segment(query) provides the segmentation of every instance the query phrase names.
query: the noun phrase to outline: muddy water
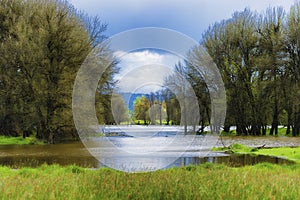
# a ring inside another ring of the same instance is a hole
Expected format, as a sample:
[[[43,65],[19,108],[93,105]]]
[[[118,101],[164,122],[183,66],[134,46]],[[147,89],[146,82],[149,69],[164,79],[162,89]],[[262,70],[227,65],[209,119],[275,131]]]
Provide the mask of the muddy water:
[[[98,167],[99,163],[98,160],[91,156],[82,143],[78,142],[74,143],[66,144],[44,145],[6,145],[0,146],[0,164],[4,165],[18,168],[24,166],[34,167],[39,166],[45,163],[50,164],[54,164],[67,165],[76,164],[85,167]]]

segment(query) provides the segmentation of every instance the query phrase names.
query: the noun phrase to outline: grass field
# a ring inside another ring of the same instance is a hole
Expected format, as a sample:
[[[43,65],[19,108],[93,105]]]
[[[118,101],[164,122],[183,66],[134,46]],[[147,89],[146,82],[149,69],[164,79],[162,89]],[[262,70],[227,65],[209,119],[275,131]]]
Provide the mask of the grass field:
[[[297,199],[300,195],[300,165],[288,166],[281,166],[263,163],[255,166],[251,166],[240,168],[232,168],[222,165],[216,165],[207,163],[199,166],[191,166],[147,173],[140,173],[130,174],[107,169],[90,170],[75,166],[63,167],[53,165],[49,166],[45,165],[39,168],[24,168],[17,170],[4,167],[0,167],[0,198],[3,199],[178,199],[182,200],[187,199],[259,199]]]
[[[6,167],[0,167],[0,199],[114,199],[173,199],[183,200],[198,199],[258,199],[299,199],[300,195],[300,147],[294,148],[285,147],[269,149],[260,149],[250,148],[237,143],[231,146],[230,150],[236,153],[247,153],[280,156],[296,161],[298,164],[287,166],[282,166],[266,163],[239,168],[233,168],[223,165],[219,165],[208,163],[197,166],[192,166],[162,170],[154,172],[144,173],[129,173],[121,172],[109,169],[99,169],[95,170],[87,169],[76,166],[63,167],[56,165],[44,165],[38,168],[27,168],[13,169]],[[0,144],[32,144],[31,138],[12,138],[0,137]],[[227,150],[218,148],[214,150]]]

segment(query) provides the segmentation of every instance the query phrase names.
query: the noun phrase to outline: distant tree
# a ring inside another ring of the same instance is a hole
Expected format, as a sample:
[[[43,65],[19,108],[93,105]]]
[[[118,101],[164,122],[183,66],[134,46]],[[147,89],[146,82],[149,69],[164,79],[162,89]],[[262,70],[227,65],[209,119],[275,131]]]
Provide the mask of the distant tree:
[[[172,125],[180,125],[181,119],[181,111],[179,102],[177,98],[175,97],[171,97],[173,98],[168,99],[166,103],[167,117],[172,123]]]
[[[188,80],[191,84],[198,100],[200,115],[200,127],[198,131],[201,135],[204,131],[205,126],[210,125],[211,123],[211,98],[210,93],[212,94],[213,92],[209,90],[208,86],[206,82],[209,80],[216,80],[216,79],[212,77],[208,78],[209,74],[208,72],[209,70],[207,66],[206,69],[203,69],[204,62],[206,62],[204,58],[203,59],[204,56],[201,50],[197,48],[193,48],[195,49],[191,50],[187,57],[188,59],[189,60],[185,62],[186,71],[186,75]],[[210,89],[213,90],[212,86]]]
[[[184,133],[188,133],[188,126],[193,126],[193,132],[196,132],[196,127],[199,123],[199,110],[198,101],[193,88],[188,79],[187,75],[186,68],[182,63],[178,63],[175,67],[175,73],[166,78],[165,82],[165,86],[168,88],[175,94],[180,106],[181,120],[180,119],[181,124],[184,128]]]
[[[155,93],[151,92],[148,99],[149,99],[150,107],[149,113],[151,124],[155,125],[156,123],[157,125],[157,120],[159,120],[159,124],[162,125],[164,117],[165,117],[165,112],[164,108],[165,104],[164,103],[163,90],[159,90],[161,91],[156,91]]]
[[[113,94],[111,102],[111,107],[115,123],[118,124],[120,124],[122,122],[128,122],[129,118],[129,111],[121,95],[115,94]]]
[[[159,111],[157,105],[156,107],[157,99],[155,93],[151,92],[149,95],[149,99],[150,107],[149,114],[150,120],[152,125],[156,125],[156,116]]]
[[[166,123],[168,126],[172,122],[173,125],[179,125],[181,116],[180,106],[175,94],[171,92],[171,90],[167,88],[166,88],[161,91],[162,98],[164,103],[165,103],[166,115]]]
[[[134,116],[136,120],[142,120],[144,121],[144,125],[147,125],[147,121],[149,120],[149,115],[150,103],[148,99],[143,95],[142,97],[138,97],[134,102]]]

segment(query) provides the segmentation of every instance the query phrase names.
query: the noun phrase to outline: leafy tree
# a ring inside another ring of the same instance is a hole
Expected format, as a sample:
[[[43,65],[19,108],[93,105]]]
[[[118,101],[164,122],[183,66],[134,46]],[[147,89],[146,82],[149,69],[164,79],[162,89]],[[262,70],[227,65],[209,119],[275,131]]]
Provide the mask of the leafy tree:
[[[238,12],[234,13],[231,19],[217,23],[210,27],[206,32],[203,37],[204,38],[202,43],[215,62],[222,76],[227,92],[227,116],[234,116],[232,117],[226,117],[225,124],[225,129],[229,130],[230,125],[236,124],[237,128],[237,133],[245,135],[259,133],[259,125],[257,117],[257,106],[254,93],[253,94],[252,86],[255,74],[255,61],[256,57],[255,52],[257,45],[257,38],[255,34],[255,17],[249,9],[246,9],[242,12]]]
[[[270,91],[270,96],[273,102],[272,120],[272,124],[270,132],[270,135],[278,135],[279,115],[281,109],[280,106],[280,81],[280,76],[284,73],[286,65],[285,62],[286,58],[285,49],[285,28],[283,23],[284,17],[284,12],[282,8],[269,8],[264,15],[261,16],[258,32],[260,35],[259,41],[260,47],[260,52],[262,56],[261,61],[263,60],[264,76],[268,79]]]
[[[158,119],[159,120],[159,124],[162,125],[163,120],[165,117],[165,106],[164,101],[163,90],[159,90],[154,93],[152,91],[149,95],[149,99],[150,107],[149,113],[151,124],[155,125],[157,122],[156,120]]]
[[[286,63],[288,57],[285,51],[285,38],[284,13],[281,8],[269,8],[261,17],[247,9],[242,12],[237,12],[233,14],[232,18],[225,20],[210,27],[203,36],[203,44],[213,59],[221,73],[227,92],[227,115],[224,129],[228,131],[231,125],[236,125],[238,134],[247,135],[265,135],[268,123],[273,125],[269,134],[278,134],[279,116],[283,111],[283,92],[288,88],[284,88],[287,84],[288,76]],[[200,59],[194,56],[190,62],[194,62]]]
[[[172,125],[178,125],[180,124],[181,114],[180,106],[175,94],[171,92],[171,90],[167,88],[168,89],[164,89],[160,92],[162,92],[163,103],[164,101],[166,108],[166,124],[170,126],[170,122],[172,122]]]
[[[113,116],[116,124],[120,124],[122,122],[127,122],[129,119],[129,111],[121,95],[115,94],[112,97],[111,104]]]
[[[180,121],[182,126],[184,126],[184,133],[188,133],[188,126],[193,126],[193,132],[196,132],[196,127],[199,123],[199,110],[198,101],[193,88],[188,79],[187,75],[186,68],[182,63],[178,63],[175,67],[175,73],[166,78],[165,82],[165,86],[168,88],[175,94],[180,106],[181,119]]]
[[[149,115],[150,103],[148,99],[143,95],[142,97],[138,97],[134,102],[134,116],[136,120],[142,120],[144,121],[144,125],[147,125],[147,121],[149,120]]]
[[[16,59],[12,59],[15,57],[16,44],[19,39],[17,29],[22,20],[21,16],[22,16],[24,12],[22,9],[22,1],[12,1],[4,0],[0,2],[0,55],[1,53],[0,62],[0,68],[1,72],[0,79],[0,93],[1,97],[0,102],[1,103],[0,110],[0,128],[1,134],[14,136],[18,135],[21,129],[22,131],[21,124],[18,120],[18,116],[23,113],[17,108],[20,108],[20,103],[22,103],[21,93],[22,89],[18,87],[20,84],[20,78],[21,78]]]
[[[73,84],[77,71],[89,53],[93,48],[101,46],[100,51],[109,52],[106,47],[102,42],[104,38],[103,33],[106,27],[96,18],[92,19],[74,9],[74,7],[66,1],[25,1],[20,0],[14,1],[5,1],[0,1],[0,13],[1,19],[0,21],[1,31],[0,35],[1,41],[0,53],[5,56],[0,59],[1,72],[2,72],[0,83],[1,100],[2,104],[0,113],[1,129],[2,134],[11,135],[18,135],[22,134],[26,136],[31,133],[36,133],[36,137],[47,141],[53,143],[55,137],[60,137],[70,133],[74,136],[74,127],[71,108]],[[111,56],[111,64],[107,69],[99,83],[99,88],[112,87],[112,75],[115,71],[115,65],[114,60]],[[108,95],[100,100],[112,97]]]
[[[284,105],[287,115],[287,134],[290,134],[291,131],[294,137],[295,136],[300,134],[300,106],[299,102],[300,102],[299,84],[300,72],[299,68],[300,64],[300,42],[299,38],[300,32],[300,2],[296,2],[291,8],[289,13],[287,17],[287,27],[286,50],[288,54],[288,60],[286,69],[284,74],[282,77],[282,82],[281,86],[283,91],[284,99],[285,104]]]

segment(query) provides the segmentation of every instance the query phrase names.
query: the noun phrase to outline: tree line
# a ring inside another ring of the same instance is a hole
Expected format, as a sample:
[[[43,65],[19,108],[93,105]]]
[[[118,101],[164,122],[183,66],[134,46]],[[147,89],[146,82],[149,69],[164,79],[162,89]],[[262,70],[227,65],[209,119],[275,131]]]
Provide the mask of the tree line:
[[[134,103],[134,107],[133,111],[132,116],[133,121],[138,121],[134,123],[140,124],[149,125],[180,125],[180,119],[181,115],[180,113],[181,111],[180,106],[175,94],[174,94],[169,90],[163,89],[158,91],[149,93],[135,99]]]
[[[210,89],[202,73],[197,70],[203,62],[203,55],[201,55],[201,47],[207,51],[219,70],[226,89],[226,98],[227,102],[225,123],[223,128],[227,133],[233,125],[236,127],[237,134],[242,135],[266,135],[268,130],[270,135],[278,135],[278,128],[280,124],[286,126],[286,134],[294,136],[300,135],[300,51],[300,3],[296,2],[287,13],[280,7],[270,7],[262,13],[254,12],[247,8],[240,12],[235,12],[230,19],[220,21],[213,24],[206,30],[199,45],[190,50],[185,61],[177,64],[175,68],[175,74],[167,78],[164,85],[173,91],[185,85],[181,80],[187,80],[192,87],[197,98],[200,114],[199,118],[195,121],[184,121],[184,106],[180,105],[181,108],[177,114],[185,126],[191,125],[201,127],[198,131],[203,132],[205,126],[212,124],[211,120],[212,112],[210,94]],[[166,110],[174,109],[166,103],[173,99],[177,99],[176,95],[168,99],[165,99],[166,105]]]
[[[72,88],[78,70],[88,54],[97,46],[103,46],[103,51],[108,51],[103,42],[105,38],[104,33],[107,27],[98,17],[91,17],[75,9],[68,1],[42,0],[0,0],[0,7],[0,98],[0,135],[13,136],[23,135],[25,137],[33,134],[38,138],[53,143],[55,138],[68,135],[73,137],[77,137],[73,121],[71,105],[72,105]],[[111,97],[109,93],[113,85],[112,78],[116,70],[115,63],[112,59],[112,65],[108,68],[99,81],[99,89],[96,96],[98,118],[100,123],[107,123],[112,120],[110,109],[107,105]]]
[[[166,78],[165,89],[136,100],[135,104],[134,117],[147,123],[156,124],[180,124],[186,127],[192,125],[195,131],[203,132],[205,126],[214,123],[211,119],[213,111],[210,96],[211,88],[201,73],[197,69],[202,62],[200,47],[204,47],[220,71],[226,90],[227,106],[224,130],[229,131],[231,126],[236,126],[237,133],[241,135],[266,135],[270,125],[270,135],[278,135],[278,125],[283,125],[287,126],[286,133],[295,136],[300,135],[300,86],[299,82],[300,68],[300,3],[296,2],[287,14],[282,8],[275,8],[271,7],[261,14],[254,12],[247,8],[241,12],[235,12],[230,19],[215,23],[206,30],[198,47],[191,49],[185,61],[176,65],[175,74]],[[123,114],[126,110],[120,97],[111,95],[115,83],[113,79],[114,74],[118,72],[116,60],[104,42],[107,25],[102,23],[98,17],[91,17],[75,9],[68,1],[52,0],[0,0],[0,7],[0,134],[10,136],[17,136],[22,135],[26,137],[33,134],[38,138],[53,143],[55,138],[68,135],[77,137],[71,109],[73,84],[78,70],[89,53],[95,48],[101,46],[99,50],[110,54],[111,64],[99,81],[95,97],[97,116],[100,123],[105,124],[120,123],[128,117]],[[197,98],[197,103],[194,102],[193,97],[187,98],[174,93],[176,87],[186,85],[185,79],[192,88],[186,87],[183,92],[189,94],[191,89]],[[115,99],[116,110],[114,114],[111,105],[111,99]],[[193,115],[194,110],[199,110],[200,115]],[[196,126],[200,127],[197,131]]]
[[[209,90],[204,79],[194,66],[186,60],[183,64],[181,62],[174,66],[174,73],[165,78],[164,86],[161,90],[147,94],[137,99],[134,103],[134,107],[133,118],[136,120],[142,120],[144,124],[158,125],[179,125],[184,127],[184,133],[194,133],[203,134],[205,127],[211,124],[211,102]]]
[[[297,137],[300,133],[300,95],[299,91],[300,57],[300,6],[299,2],[293,5],[287,14],[281,7],[270,7],[264,12],[260,14],[253,12],[247,8],[241,12],[235,12],[230,19],[225,20],[216,23],[210,26],[203,35],[200,45],[204,47],[212,58],[219,70],[226,88],[227,108],[224,130],[228,132],[231,126],[236,126],[236,130],[239,135],[266,135],[270,125],[270,135],[278,135],[278,125],[283,125],[287,126],[286,133]],[[207,97],[207,92],[198,92],[205,91],[205,86],[199,77],[195,79],[195,73],[190,73],[193,68],[198,66],[191,66],[200,59],[197,54],[197,46],[189,53],[188,60],[185,64],[186,69],[185,76],[190,79],[193,84],[198,97]],[[203,102],[207,104],[198,103],[208,111],[210,105],[207,100]],[[206,122],[210,118],[209,113]]]

